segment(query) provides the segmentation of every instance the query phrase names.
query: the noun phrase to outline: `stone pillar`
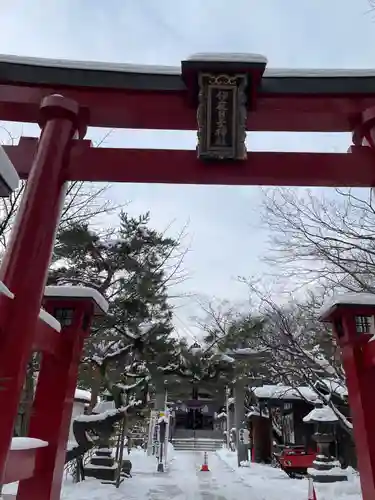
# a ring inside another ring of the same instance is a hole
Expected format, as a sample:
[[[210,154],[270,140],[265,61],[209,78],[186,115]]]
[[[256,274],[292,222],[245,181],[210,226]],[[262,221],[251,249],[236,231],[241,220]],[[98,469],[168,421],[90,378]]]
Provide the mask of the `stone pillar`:
[[[156,389],[154,405],[154,409],[157,410],[164,410],[166,405],[167,392],[166,387],[164,383],[164,381],[159,381],[155,383]]]
[[[329,450],[330,446],[334,439],[333,435],[330,433],[324,433],[315,432],[314,437],[317,444],[317,454],[316,458],[313,462],[312,467],[308,469],[308,476],[312,478],[314,482],[327,483],[342,481],[347,481],[348,477],[346,471],[342,470],[339,461],[331,456]]]
[[[244,404],[245,398],[245,384],[244,380],[240,379],[235,382],[234,388],[235,406],[235,418],[236,436],[237,452],[238,466],[240,466],[241,462],[248,461],[248,445],[242,442],[240,438],[240,429],[245,427],[245,408]]]
[[[155,382],[155,390],[156,388],[155,396],[154,409],[158,411],[159,414],[164,412],[166,407],[167,394],[167,390],[165,385],[164,380]],[[164,457],[165,431],[165,424],[163,425],[157,423],[158,449],[158,459],[157,472],[164,472],[163,455]]]
[[[230,390],[229,386],[228,386],[225,393],[226,397],[226,441],[227,447],[229,450],[230,446],[230,430],[232,426],[232,422],[229,402]]]

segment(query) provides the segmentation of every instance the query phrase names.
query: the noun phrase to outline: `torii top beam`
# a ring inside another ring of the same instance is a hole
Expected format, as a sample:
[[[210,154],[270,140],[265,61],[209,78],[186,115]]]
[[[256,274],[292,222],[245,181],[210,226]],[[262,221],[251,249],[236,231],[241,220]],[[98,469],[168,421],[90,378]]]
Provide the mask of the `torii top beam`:
[[[65,172],[66,180],[193,184],[319,186],[375,186],[375,71],[348,70],[266,70],[267,60],[263,56],[251,54],[198,54],[182,62],[181,68],[96,63],[0,56],[0,120],[38,123],[40,102],[45,96],[58,93],[76,101],[90,126],[117,128],[177,130],[198,130],[198,151],[92,148],[89,141],[77,140],[73,146],[69,167]],[[330,153],[246,152],[246,131],[333,132],[353,132],[353,146],[349,149],[352,154]],[[37,140],[21,138],[20,145],[4,147],[21,178],[27,178],[37,146]]]
[[[44,96],[55,93],[63,93],[90,110],[89,125],[98,127],[179,130],[196,130],[196,109],[188,104],[187,88],[181,76],[181,67],[146,66],[125,64],[114,64],[9,56],[0,56],[0,119],[21,122],[37,122],[40,102]],[[341,132],[353,130],[362,111],[375,105],[375,71],[355,70],[288,70],[266,69],[258,84],[255,108],[247,117],[247,130],[266,131],[292,131]],[[227,67],[229,58],[234,62],[250,60],[264,70],[267,60],[259,56],[236,54],[210,55],[200,54],[186,61],[215,59]]]

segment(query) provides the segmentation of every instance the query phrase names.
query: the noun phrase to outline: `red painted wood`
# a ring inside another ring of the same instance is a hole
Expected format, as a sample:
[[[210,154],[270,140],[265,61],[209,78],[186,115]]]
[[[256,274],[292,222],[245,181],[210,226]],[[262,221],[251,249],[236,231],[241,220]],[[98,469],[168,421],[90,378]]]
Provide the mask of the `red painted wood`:
[[[32,348],[34,352],[38,352],[45,353],[54,354],[59,345],[59,341],[61,336],[61,332],[58,332],[47,324],[39,318],[38,323],[36,330]]]
[[[196,108],[188,106],[187,91],[128,91],[108,89],[95,89],[87,88],[75,89],[58,86],[52,87],[42,87],[7,85],[0,85],[0,107],[2,120],[25,122],[38,122],[39,105],[44,96],[59,93],[78,102],[82,106],[90,109],[89,125],[100,127],[177,130],[196,130]],[[280,95],[258,96],[255,112],[248,113],[248,130],[261,131],[289,131],[352,132],[362,111],[375,105],[375,97],[348,94],[339,96],[329,95],[298,95],[287,97]]]
[[[77,180],[140,183],[158,183],[232,185],[340,186],[366,187],[375,185],[375,153],[366,147],[352,147],[352,153],[294,153],[272,152],[250,152],[246,161],[238,163],[223,163],[215,162],[205,163],[197,159],[195,151],[175,150],[147,150],[100,148],[90,148],[90,141],[75,141],[72,151],[70,166],[65,177],[70,180]],[[22,177],[27,178],[30,161],[37,146],[37,139],[22,138],[18,146],[5,146],[6,152]]]
[[[300,453],[296,452],[289,454],[285,449],[279,458],[281,462],[286,469],[291,468],[306,468],[312,467],[313,462],[316,457],[316,452],[306,453]]]
[[[375,374],[374,365],[370,366],[366,365],[368,335],[359,335],[356,331],[355,316],[368,315],[375,315],[375,307],[356,305],[341,305],[323,319],[327,321],[331,321],[341,349],[342,360],[346,375],[346,381],[353,425],[354,436],[356,445],[358,463],[362,490],[363,500],[373,500],[375,488],[375,434],[373,428],[375,409],[375,400],[371,389],[375,386]],[[343,336],[339,336],[336,327],[338,319],[341,319],[343,328]]]
[[[63,119],[49,121],[43,133],[31,174],[28,169],[37,146],[35,141],[22,141],[19,147],[6,149],[21,175],[29,181],[12,241],[0,272],[0,277],[17,297],[11,301],[0,296],[0,368],[2,421],[0,428],[0,484],[4,478],[5,464],[27,360],[32,345],[58,212],[60,190],[63,180],[72,180],[199,184],[252,185],[364,186],[375,186],[375,156],[371,149],[355,146],[350,154],[314,153],[250,152],[247,161],[239,163],[201,163],[193,151],[90,149],[88,142],[78,141],[73,146],[71,163],[62,176],[62,155],[68,152],[73,123]],[[151,91],[121,91],[102,89],[0,85],[0,113],[3,120],[36,123],[39,119],[39,106],[43,97],[57,92],[76,101],[89,112],[89,125],[114,128],[196,130],[196,109],[188,104],[186,91],[171,92]],[[67,336],[67,341],[60,339],[58,357],[47,354],[43,357],[42,380],[36,399],[31,434],[50,442],[49,451],[39,454],[34,477],[21,482],[19,500],[58,500],[62,476],[63,448],[66,440],[79,353],[82,347],[82,337]],[[375,97],[360,95],[267,95],[259,96],[256,111],[249,113],[247,124],[249,131],[287,131],[352,132],[360,123],[359,137],[373,140],[373,131],[363,121],[363,111],[375,106]],[[375,383],[375,372],[364,363],[363,352],[358,344],[343,344],[343,355],[353,419],[364,500],[373,500],[375,488],[375,434],[372,429],[375,403],[371,390]],[[354,336],[353,316],[344,315],[346,335]],[[46,415],[46,402],[52,389],[56,392],[52,412]],[[69,356],[74,360],[73,365],[68,364]]]
[[[3,145],[4,149],[7,153],[17,170],[21,178],[24,179],[28,178],[33,159],[37,151],[38,143],[38,139],[29,137],[21,137],[17,146],[11,146]],[[84,154],[86,150],[90,149],[92,144],[90,140],[73,140],[70,155],[70,164],[74,158],[81,158],[82,154]],[[69,166],[66,166],[64,179],[69,179],[68,170]]]
[[[71,139],[75,131],[73,120],[66,117],[66,113],[74,114],[71,109],[75,105],[63,98],[59,99],[60,106],[54,98],[42,104],[46,113],[49,105],[50,113],[42,132],[37,153],[33,162],[25,193],[12,232],[12,236],[0,269],[0,278],[14,294],[15,298],[7,302],[0,298],[0,379],[1,383],[0,398],[1,417],[0,434],[0,484],[2,483],[8,453],[27,366],[38,321],[38,317],[55,236],[56,227],[59,218],[64,179],[61,173],[68,158]]]
[[[36,458],[37,453],[40,453],[41,449],[37,448],[38,449],[17,450],[13,450],[9,451],[9,453],[4,476],[3,483],[6,484],[22,480],[29,478],[34,474]]]
[[[44,306],[48,313],[53,314],[55,308],[75,308],[72,326],[63,327],[54,354],[43,354],[29,426],[29,436],[41,439],[49,443],[48,447],[41,453],[37,455],[35,471],[32,477],[19,483],[17,500],[59,500],[66,453],[66,445],[68,438],[79,365],[84,339],[89,333],[89,327],[94,311],[94,303],[91,299],[83,298],[73,300],[59,298],[45,297]],[[83,317],[88,314],[87,330],[83,330]]]

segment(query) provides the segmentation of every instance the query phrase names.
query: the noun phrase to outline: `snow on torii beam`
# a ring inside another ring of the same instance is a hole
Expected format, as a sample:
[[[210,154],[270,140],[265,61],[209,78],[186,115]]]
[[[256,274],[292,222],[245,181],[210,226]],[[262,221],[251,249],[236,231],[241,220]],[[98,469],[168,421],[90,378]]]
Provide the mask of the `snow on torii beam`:
[[[266,61],[262,56],[226,55],[207,56],[203,54],[182,63],[182,75],[180,68],[94,63],[13,57],[0,57],[0,119],[24,122],[38,122],[40,100],[47,95],[58,93],[75,100],[87,111],[89,126],[139,129],[196,130],[197,90],[197,73],[213,67],[216,73],[246,73],[250,81],[245,92],[250,103],[245,126],[248,131],[275,131],[358,132],[352,154],[316,153],[249,152],[247,159],[235,162],[212,161],[208,164],[196,158],[196,151],[115,149],[89,148],[89,142],[76,141],[67,178],[73,180],[194,184],[265,185],[375,186],[375,157],[370,148],[361,147],[366,126],[370,131],[373,122],[372,117],[364,117],[362,113],[375,106],[375,71],[265,70]],[[19,146],[7,147],[7,152],[22,177],[26,177],[36,145],[30,140],[22,140]]]

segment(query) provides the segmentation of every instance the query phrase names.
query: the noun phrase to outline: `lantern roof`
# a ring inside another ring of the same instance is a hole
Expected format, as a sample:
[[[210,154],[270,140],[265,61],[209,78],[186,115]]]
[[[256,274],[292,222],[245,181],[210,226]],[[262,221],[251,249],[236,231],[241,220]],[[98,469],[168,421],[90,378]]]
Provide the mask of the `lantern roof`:
[[[94,302],[95,307],[94,311],[96,315],[101,315],[107,313],[109,305],[105,298],[95,289],[90,287],[74,286],[67,286],[63,285],[61,286],[49,286],[45,287],[44,297],[52,298],[52,297],[61,299],[82,300],[90,300]]]
[[[333,423],[338,422],[338,418],[334,411],[328,406],[324,405],[317,405],[314,409],[303,418],[304,423]]]
[[[347,306],[352,307],[356,306],[369,307],[375,307],[375,294],[367,293],[356,293],[350,292],[336,295],[327,301],[322,307],[320,311],[319,316],[321,320],[328,320],[332,312],[340,306]]]

